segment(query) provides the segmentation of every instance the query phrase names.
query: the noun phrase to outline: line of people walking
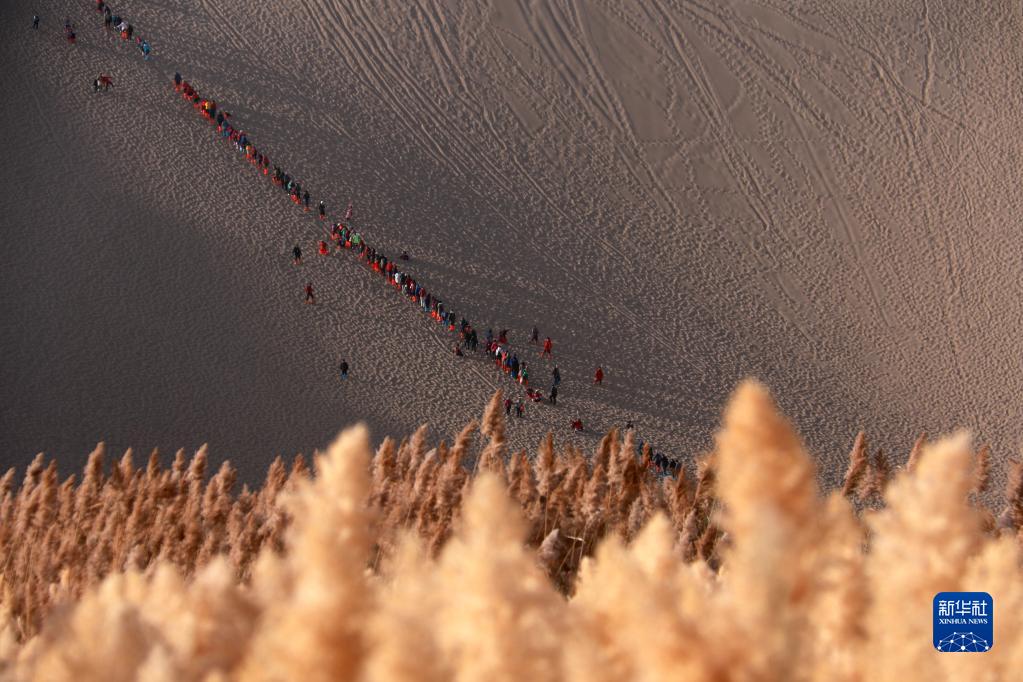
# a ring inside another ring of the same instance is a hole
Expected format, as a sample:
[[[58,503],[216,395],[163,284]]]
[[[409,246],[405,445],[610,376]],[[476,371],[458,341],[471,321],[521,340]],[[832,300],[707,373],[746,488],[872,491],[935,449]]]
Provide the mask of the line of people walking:
[[[128,42],[132,40],[147,62],[150,58],[152,48],[149,42],[136,32],[135,27],[126,19],[116,12],[103,0],[95,0],[96,11],[103,14],[104,28],[108,31],[112,30],[119,34],[122,40]]]
[[[477,331],[464,317],[460,317],[402,267],[366,243],[364,235],[347,225],[352,219],[353,205],[349,203],[342,221],[331,223],[329,235],[337,250],[351,250],[371,270],[378,274],[449,332],[458,334],[453,349],[457,357],[465,357],[463,350],[478,353],[481,349],[490,356],[499,372],[522,387],[526,396],[513,404],[509,397],[504,408],[509,415],[513,406],[518,418],[524,418],[526,401],[544,402],[543,392],[529,385],[530,371],[526,361],[511,350],[506,328],[495,338],[491,329],[487,330],[485,343],[481,344]],[[268,155],[257,149],[248,134],[234,125],[228,112],[221,110],[213,100],[202,95],[177,72],[174,77],[175,90],[211,124],[215,124],[218,135],[232,143],[259,172],[284,191],[292,202],[308,213],[313,210],[310,192],[283,169],[271,162]],[[103,0],[96,0],[96,11],[103,14],[105,30],[116,30],[124,42],[134,40],[147,61],[152,51],[149,43],[136,33],[134,26],[117,13]],[[533,326],[529,342],[540,347],[539,358],[553,360],[553,341],[548,335],[541,344],[538,329]],[[679,463],[658,453],[648,463],[659,472],[671,475],[677,474]],[[556,407],[561,379],[560,370],[555,363],[551,372],[552,381],[547,400]],[[110,76],[102,74],[93,81],[94,90],[109,89],[114,83]],[[316,297],[312,282],[307,282],[304,289],[306,304],[316,305]],[[320,199],[315,209],[320,221],[327,221],[327,204]],[[68,43],[75,43],[75,27],[67,20],[64,28]],[[326,240],[317,243],[319,255],[328,256],[333,252]],[[603,385],[604,369],[600,365],[595,369],[593,385]],[[294,245],[293,256],[294,265],[302,265],[302,253],[299,245]],[[348,378],[349,363],[342,359],[339,366],[340,379]],[[570,424],[573,430],[584,431],[582,420],[576,416]],[[38,30],[41,18],[33,14],[32,27]],[[411,260],[406,250],[401,253],[400,262]]]
[[[464,357],[467,350],[476,353],[482,351],[491,358],[499,374],[520,385],[525,395],[514,406],[517,417],[524,418],[526,402],[542,403],[546,399],[552,407],[557,405],[561,374],[556,363],[551,373],[552,382],[547,396],[530,384],[530,366],[512,349],[508,339],[509,329],[503,329],[495,336],[492,329],[487,329],[484,339],[480,339],[478,331],[465,317],[459,315],[434,292],[429,290],[402,264],[411,260],[405,250],[398,261],[392,260],[367,242],[365,235],[350,225],[354,208],[349,202],[342,221],[331,222],[327,238],[316,242],[317,253],[323,257],[349,250],[372,272],[377,274],[448,332],[456,335],[452,348],[455,356]],[[174,73],[174,89],[209,123],[216,126],[217,134],[232,144],[256,170],[284,192],[292,203],[307,213],[313,211],[313,199],[308,188],[284,169],[271,161],[270,156],[256,146],[250,135],[235,124],[230,113],[222,109],[213,98],[204,96],[179,73]],[[554,360],[554,341],[548,336],[541,342],[538,328],[533,326],[529,342],[540,347],[538,355],[541,360]],[[316,296],[313,283],[308,281],[304,286],[305,304],[316,305]],[[315,209],[318,219],[326,222],[329,217],[325,201],[319,199]],[[292,250],[292,260],[295,267],[304,264],[301,245],[295,244]],[[602,385],[604,377],[603,367],[597,366],[593,384]],[[577,418],[570,423],[574,430],[583,431],[582,420]],[[348,376],[346,361],[343,375]],[[511,406],[505,405],[510,415]]]

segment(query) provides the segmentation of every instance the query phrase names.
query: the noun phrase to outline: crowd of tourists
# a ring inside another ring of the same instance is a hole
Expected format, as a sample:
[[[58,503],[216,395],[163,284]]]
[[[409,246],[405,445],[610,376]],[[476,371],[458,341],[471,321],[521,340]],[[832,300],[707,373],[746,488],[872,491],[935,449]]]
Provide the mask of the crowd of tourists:
[[[550,387],[546,394],[536,387],[537,379],[527,359],[512,348],[508,329],[502,329],[496,334],[488,327],[481,337],[478,329],[414,276],[408,268],[409,254],[404,250],[396,261],[368,243],[366,235],[353,225],[353,205],[349,203],[341,220],[331,220],[324,200],[318,200],[314,206],[310,189],[272,159],[214,98],[202,92],[178,72],[173,79],[175,91],[211,126],[215,127],[217,137],[231,145],[254,169],[284,193],[293,204],[305,212],[314,212],[324,226],[324,238],[316,243],[318,255],[326,257],[345,251],[353,255],[375,275],[451,334],[451,351],[458,357],[464,357],[466,353],[483,354],[493,363],[496,373],[521,387],[522,392],[517,399],[505,398],[504,408],[507,415],[525,419],[527,403],[546,403],[557,406],[561,372],[556,363],[550,371]],[[117,13],[103,0],[95,0],[95,10],[103,15],[104,29],[117,32],[123,41],[134,41],[147,61],[152,51],[149,42],[140,36],[133,25]],[[644,463],[657,473],[676,476],[680,467],[677,461],[657,452],[646,458]],[[533,326],[529,340],[540,360],[554,361],[553,340],[548,336],[541,342],[538,328]],[[108,89],[114,84],[110,76],[102,74],[92,81],[94,90]],[[313,282],[307,282],[304,288],[305,302],[315,306],[316,298]],[[68,19],[65,23],[65,37],[70,44],[75,42],[75,28]],[[301,245],[296,244],[292,251],[294,266],[303,265]],[[347,379],[351,367],[343,358],[339,365],[339,378]],[[585,431],[581,418],[575,416],[569,424],[574,431]],[[603,385],[604,370],[597,366],[592,384]],[[34,15],[32,27],[39,28],[40,16]]]

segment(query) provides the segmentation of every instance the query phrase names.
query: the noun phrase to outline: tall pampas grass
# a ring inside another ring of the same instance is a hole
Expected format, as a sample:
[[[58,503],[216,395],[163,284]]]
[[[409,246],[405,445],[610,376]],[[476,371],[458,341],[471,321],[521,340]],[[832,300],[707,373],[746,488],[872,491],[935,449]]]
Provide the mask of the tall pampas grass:
[[[179,451],[166,470],[155,453],[138,469],[130,451],[105,466],[103,444],[93,452],[81,478],[59,478],[55,465],[38,456],[20,478],[10,470],[0,480],[0,679],[18,680],[100,680],[199,681],[333,679],[377,681],[444,680],[690,681],[755,680],[865,681],[1016,680],[1023,662],[1023,578],[1018,527],[1023,516],[1023,467],[1014,465],[1003,517],[997,526],[979,495],[990,459],[983,449],[975,456],[966,435],[919,443],[912,463],[893,477],[883,453],[868,457],[865,440],[857,437],[845,485],[822,498],[809,454],[762,385],[741,384],[726,409],[714,450],[671,480],[658,480],[627,434],[608,433],[590,455],[546,437],[533,458],[503,450],[503,416],[488,409],[477,450],[472,423],[451,441],[430,445],[425,427],[401,443],[386,438],[371,461],[368,435],[362,426],[345,431],[323,454],[272,463],[262,487],[238,491],[232,466],[212,467],[205,447],[190,458]],[[989,591],[995,598],[995,647],[985,654],[938,655],[931,646],[930,607],[936,591]],[[473,470],[488,447],[487,465]]]
[[[288,501],[293,519],[288,558],[279,569],[287,574],[286,588],[272,600],[254,636],[258,644],[252,647],[243,669],[251,679],[294,679],[317,680],[353,679],[363,662],[366,646],[360,622],[372,613],[372,600],[363,583],[372,541],[370,534],[372,515],[368,502],[370,491],[368,432],[359,425],[343,433],[325,454],[316,460],[317,477],[301,482]]]
[[[958,589],[972,557],[976,554],[982,542],[979,513],[966,501],[974,483],[973,457],[969,436],[963,433],[924,446],[913,469],[897,477],[889,487],[887,508],[868,519],[875,536],[867,564],[871,596],[870,623],[885,623],[884,631],[871,629],[869,666],[870,678],[880,682],[912,679],[916,676],[941,680],[940,665],[930,643],[931,623],[928,617],[906,618],[905,612],[929,614],[934,595],[938,592]]]

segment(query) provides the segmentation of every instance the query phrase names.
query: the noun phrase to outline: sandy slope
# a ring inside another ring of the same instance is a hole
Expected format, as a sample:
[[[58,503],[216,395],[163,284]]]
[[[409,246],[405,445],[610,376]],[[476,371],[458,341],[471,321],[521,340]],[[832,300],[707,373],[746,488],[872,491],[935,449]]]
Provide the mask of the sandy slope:
[[[558,408],[533,409],[510,429],[516,443],[531,447],[547,428],[569,439],[568,421],[577,414],[597,431],[633,418],[645,438],[685,457],[707,446],[722,403],[738,378],[756,374],[772,387],[833,480],[857,429],[866,427],[874,443],[904,456],[916,431],[968,426],[1008,456],[1019,441],[1014,400],[1022,386],[1014,333],[1021,315],[1016,178],[1020,100],[1019,11],[999,2],[964,12],[961,3],[595,2],[450,2],[126,0],[115,5],[155,45],[156,62],[104,34],[89,1],[56,0],[37,36],[28,29],[33,3],[17,0],[3,7],[2,137],[3,307],[0,444],[5,463],[20,464],[41,448],[77,465],[94,441],[169,449],[206,442],[254,476],[274,454],[310,450],[351,419],[366,418],[378,434],[407,432],[423,420],[448,434],[474,415],[500,380],[481,359],[455,359],[439,329],[351,259],[313,257],[319,227],[213,135],[168,86],[175,67],[233,112],[264,150],[337,211],[352,199],[360,227],[386,252],[411,251],[413,272],[481,327],[510,327],[520,348],[532,323],[554,338],[565,380]],[[116,92],[95,96],[87,84],[99,70],[115,76]],[[79,46],[69,50],[58,34],[65,13],[79,25]],[[340,387],[332,372],[341,354],[353,364],[354,379]],[[308,276],[321,292],[321,306],[302,306],[301,288]],[[286,256],[296,239],[311,253],[300,272]],[[588,386],[598,362],[608,374],[603,389]],[[535,362],[536,381],[550,370]]]

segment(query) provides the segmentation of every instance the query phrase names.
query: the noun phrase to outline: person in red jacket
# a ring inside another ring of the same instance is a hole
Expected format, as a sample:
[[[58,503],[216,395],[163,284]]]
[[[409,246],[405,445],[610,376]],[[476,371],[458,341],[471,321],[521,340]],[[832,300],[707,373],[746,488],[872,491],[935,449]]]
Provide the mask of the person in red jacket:
[[[602,384],[602,380],[604,376],[601,366],[598,366],[595,372],[594,379],[594,384],[598,385]]]
[[[546,337],[543,345],[543,349],[540,354],[540,358],[541,357],[547,356],[552,357],[552,342],[550,337]]]
[[[308,304],[315,304],[315,297],[313,287],[311,283],[307,283],[305,287],[305,302]]]
[[[578,431],[583,431],[583,425],[580,419],[576,418],[571,424],[573,430]]]
[[[322,240],[318,242],[318,247],[320,255],[325,256],[329,254],[329,249],[326,242]]]

